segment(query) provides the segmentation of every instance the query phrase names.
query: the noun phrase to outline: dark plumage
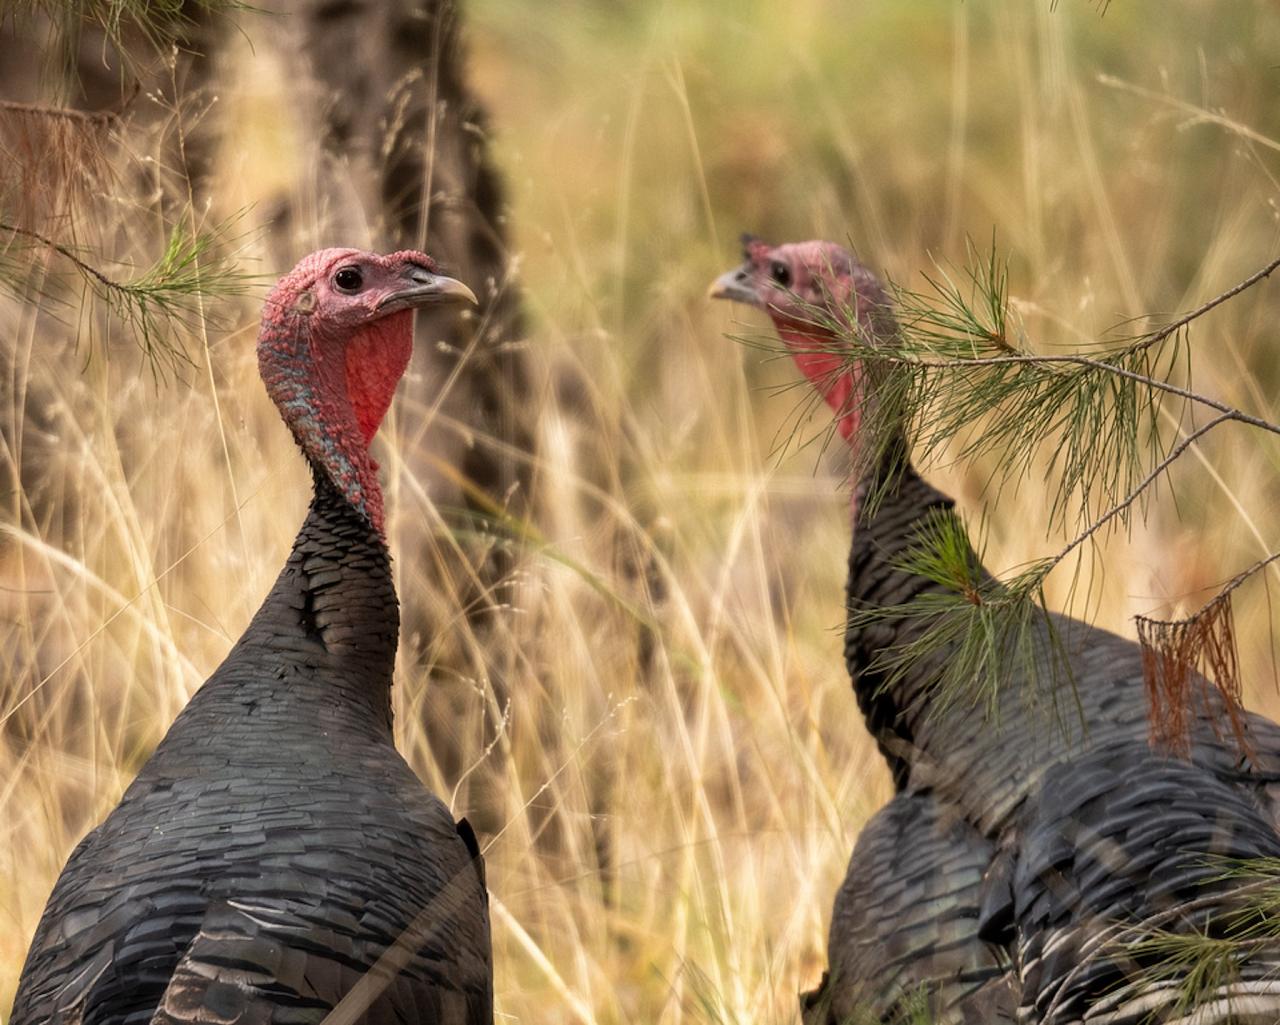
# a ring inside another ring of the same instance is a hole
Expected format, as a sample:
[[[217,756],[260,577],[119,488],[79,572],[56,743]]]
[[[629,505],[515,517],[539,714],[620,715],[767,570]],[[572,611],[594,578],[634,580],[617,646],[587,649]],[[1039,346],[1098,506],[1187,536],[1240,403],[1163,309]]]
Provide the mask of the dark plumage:
[[[23,971],[10,1024],[314,1023],[342,1001],[348,1022],[491,1022],[492,978],[486,893],[476,840],[420,782],[393,746],[390,691],[399,623],[375,467],[366,449],[408,359],[414,305],[469,296],[463,285],[438,275],[428,257],[414,252],[383,257],[351,250],[327,250],[307,258],[275,288],[264,312],[259,358],[271,392],[313,467],[315,496],[283,571],[242,638],[177,719],[113,812],[74,851],[53,890]]]
[[[847,875],[835,899],[830,930],[831,967],[820,988],[802,998],[806,1021],[863,1022],[892,1021],[899,1014],[928,1009],[930,1021],[1007,1022],[1016,994],[1000,949],[975,938],[982,879],[994,855],[992,844],[959,815],[954,806],[926,792],[900,793],[863,826],[850,860]]]
[[[821,991],[807,998],[809,1022],[843,1022],[855,1012],[890,1021],[921,993],[937,1021],[973,1023],[1014,1019],[1047,1023],[1169,1021],[1179,1008],[1173,984],[1136,1001],[1133,959],[1106,942],[1122,927],[1161,918],[1162,927],[1181,932],[1208,929],[1234,906],[1233,885],[1204,871],[1205,855],[1280,856],[1279,809],[1269,790],[1280,780],[1280,727],[1257,715],[1247,716],[1255,757],[1247,758],[1213,729],[1213,701],[1193,724],[1190,763],[1161,758],[1150,751],[1140,652],[1136,644],[1067,616],[1051,618],[1072,669],[1075,692],[1032,698],[1016,685],[1002,688],[994,714],[960,701],[941,705],[933,699],[945,649],[891,681],[878,669],[883,653],[920,635],[921,621],[850,622],[844,650],[860,707],[892,770],[900,795],[867,823],[833,910],[829,974]],[[875,276],[839,245],[820,241],[773,247],[748,238],[744,265],[718,279],[711,293],[766,309],[805,375],[836,412],[838,429],[858,457],[863,404],[876,398],[842,353],[833,323],[884,340],[896,330],[888,300]],[[898,438],[855,484],[847,598],[850,609],[893,607],[942,585],[904,571],[898,563],[924,522],[952,514],[952,501],[921,478],[908,461],[906,438]],[[1211,1005],[1197,1025],[1238,1020],[1280,1020],[1280,988],[1256,981],[1280,968],[1280,944],[1263,943],[1250,950],[1229,1010]],[[1003,984],[991,977],[992,964],[1008,966]],[[1166,912],[1177,901],[1193,901],[1179,917]],[[872,487],[880,499],[871,509],[864,499]]]

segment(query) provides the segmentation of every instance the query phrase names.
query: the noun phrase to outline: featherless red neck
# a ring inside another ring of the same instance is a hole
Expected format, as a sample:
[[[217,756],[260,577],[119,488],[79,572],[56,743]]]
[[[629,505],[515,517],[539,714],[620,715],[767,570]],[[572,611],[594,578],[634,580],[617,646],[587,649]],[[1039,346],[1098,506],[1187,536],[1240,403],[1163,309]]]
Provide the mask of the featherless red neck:
[[[377,465],[368,450],[410,359],[413,338],[412,309],[422,305],[476,300],[465,284],[439,274],[430,256],[409,250],[385,256],[358,250],[334,248],[311,253],[277,283],[265,303],[258,345],[259,370],[271,397],[309,461],[381,535],[384,529],[384,509]]]

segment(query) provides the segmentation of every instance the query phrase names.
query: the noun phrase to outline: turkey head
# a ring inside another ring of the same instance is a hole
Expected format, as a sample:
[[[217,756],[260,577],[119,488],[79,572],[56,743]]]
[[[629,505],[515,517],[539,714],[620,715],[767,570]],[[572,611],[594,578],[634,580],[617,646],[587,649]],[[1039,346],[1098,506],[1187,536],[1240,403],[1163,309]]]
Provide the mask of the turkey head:
[[[276,284],[265,303],[258,347],[259,369],[271,397],[315,471],[326,474],[335,486],[382,533],[383,503],[376,465],[368,449],[410,359],[413,337],[412,310],[437,303],[477,302],[467,285],[439,273],[433,260],[423,252],[403,251],[384,256],[355,249],[332,248],[310,254]]]
[[[834,242],[816,240],[772,246],[753,236],[743,235],[744,263],[713,281],[709,296],[753,305],[767,312],[799,368],[837,415],[837,427],[843,439],[855,445],[863,402],[861,370],[839,335],[856,330],[872,340],[890,337],[896,330],[887,295],[878,278],[846,249]]]

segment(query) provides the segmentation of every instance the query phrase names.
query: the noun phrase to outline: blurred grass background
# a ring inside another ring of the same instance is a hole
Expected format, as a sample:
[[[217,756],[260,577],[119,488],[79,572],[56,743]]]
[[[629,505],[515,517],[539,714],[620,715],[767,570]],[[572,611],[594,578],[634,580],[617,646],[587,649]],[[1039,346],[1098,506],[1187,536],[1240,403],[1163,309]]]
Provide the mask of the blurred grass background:
[[[841,659],[842,588],[849,527],[840,453],[820,450],[826,416],[799,417],[792,367],[726,339],[726,333],[768,337],[762,319],[703,299],[710,278],[736,262],[743,229],[778,241],[820,236],[849,241],[870,265],[909,286],[936,260],[962,262],[966,236],[996,242],[1011,258],[1011,291],[1029,332],[1044,345],[1081,345],[1132,316],[1188,310],[1272,257],[1280,236],[1280,13],[1275,1],[1115,0],[1103,13],[1092,3],[793,0],[789,3],[472,0],[466,7],[472,81],[493,114],[495,154],[512,190],[511,226],[528,310],[537,430],[538,541],[522,545],[512,607],[479,643],[503,646],[503,679],[432,680],[461,694],[470,762],[504,783],[485,843],[493,905],[497,1000],[503,1021],[794,1021],[797,990],[815,985],[825,962],[825,920],[859,826],[890,794],[889,779],[861,725]],[[0,495],[0,1008],[8,1008],[30,934],[69,848],[113,806],[178,709],[228,651],[277,573],[309,497],[307,473],[255,376],[256,298],[223,304],[220,327],[189,339],[199,369],[156,383],[119,338],[87,359],[73,311],[59,323],[6,299],[0,305],[6,360],[5,457],[13,461],[24,431],[52,439],[34,494]],[[1181,462],[1143,525],[1097,550],[1088,613],[1130,636],[1133,614],[1184,614],[1279,540],[1270,522],[1280,477],[1275,444],[1231,426]],[[217,73],[217,219],[249,206],[248,229],[314,175],[267,16],[248,15]],[[1197,324],[1190,348],[1199,389],[1276,421],[1278,283],[1266,283]],[[1057,548],[1066,535],[1045,533],[1052,485],[1034,478],[994,493],[983,466],[951,464],[929,469],[987,538],[987,564],[1002,571]],[[442,542],[439,513],[405,460],[434,411],[399,403],[379,441],[402,606],[420,609],[432,582],[414,553]],[[468,814],[471,776],[443,773],[415,716],[427,683],[421,660],[403,659],[397,689],[399,744],[432,788]],[[1278,714],[1268,595],[1255,583],[1236,602],[1249,706]],[[159,227],[122,205],[121,219],[142,248],[158,245]],[[294,224],[295,256],[328,239],[320,216]],[[245,266],[269,276],[284,270],[250,234]],[[438,635],[468,634],[467,616],[436,611]],[[1051,580],[1050,601],[1062,604],[1072,580],[1066,568]],[[437,639],[413,635],[403,646],[430,654]]]

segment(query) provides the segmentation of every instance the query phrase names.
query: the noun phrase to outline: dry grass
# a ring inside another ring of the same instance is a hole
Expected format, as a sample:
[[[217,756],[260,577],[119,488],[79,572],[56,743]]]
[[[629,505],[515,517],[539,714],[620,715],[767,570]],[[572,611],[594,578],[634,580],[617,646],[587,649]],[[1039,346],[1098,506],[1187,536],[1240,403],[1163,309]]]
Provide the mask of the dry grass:
[[[860,724],[840,656],[841,591],[848,527],[838,458],[778,439],[798,396],[768,393],[795,375],[722,337],[763,326],[702,299],[707,281],[736,258],[736,234],[849,238],[870,262],[906,282],[934,256],[959,259],[967,232],[1013,252],[1012,289],[1031,329],[1066,344],[1095,336],[1125,316],[1186,308],[1243,276],[1275,251],[1280,211],[1280,122],[1275,61],[1280,32],[1269,4],[1123,0],[1100,19],[1091,5],[840,2],[543,5],[477,0],[469,6],[474,76],[493,111],[529,308],[538,411],[541,544],[521,547],[514,600],[477,639],[461,609],[440,604],[434,552],[451,545],[417,466],[433,382],[411,383],[378,442],[406,623],[397,693],[399,742],[421,775],[463,815],[484,795],[500,1013],[518,1021],[793,1021],[796,990],[815,983],[824,961],[826,915],[859,824],[889,795],[888,779]],[[56,874],[74,842],[110,809],[178,709],[225,654],[273,580],[304,511],[308,479],[255,376],[253,303],[224,304],[222,326],[186,339],[200,366],[183,382],[152,383],[125,339],[113,338],[88,361],[73,343],[93,315],[65,311],[62,323],[10,302],[0,306],[4,474],[22,484],[0,500],[0,1008],[8,1006],[28,939]],[[1184,612],[1277,539],[1268,521],[1280,475],[1275,446],[1231,428],[1181,465],[1146,527],[1103,545],[1090,597],[1097,621],[1129,633],[1134,612]],[[255,201],[261,217],[281,189],[304,197],[311,174],[269,35],[253,18],[219,85],[221,217]],[[1274,357],[1280,286],[1269,283],[1207,319],[1192,340],[1200,388],[1276,420]],[[483,642],[492,674],[431,682],[454,690],[455,732],[475,770],[460,781],[436,762],[417,713],[436,652]],[[1042,530],[1048,487],[1033,479],[1005,491],[987,508],[990,564],[1005,569],[1058,547]],[[1256,584],[1236,604],[1248,705],[1276,713],[1267,603]],[[146,208],[122,206],[109,235],[129,253],[155,253],[164,235]],[[976,526],[983,504],[983,467],[934,468]],[[324,232],[315,222],[296,225],[298,253]]]

